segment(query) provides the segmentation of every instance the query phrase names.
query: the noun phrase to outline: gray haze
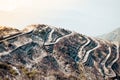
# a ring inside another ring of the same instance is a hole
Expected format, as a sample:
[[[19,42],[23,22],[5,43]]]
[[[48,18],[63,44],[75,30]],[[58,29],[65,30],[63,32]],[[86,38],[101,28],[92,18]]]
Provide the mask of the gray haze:
[[[20,29],[24,28],[27,25],[31,24],[35,24],[39,23],[42,24],[46,24],[58,27],[63,27],[63,28],[79,32],[80,33],[85,34],[91,36],[95,36],[110,32],[111,31],[119,27],[120,27],[120,0],[21,0],[21,3],[20,0],[10,0],[14,2],[12,3],[3,3],[7,5],[10,4],[8,7],[12,5],[12,7],[6,10],[5,11],[3,6],[3,8],[0,8],[0,24],[3,25],[16,27]],[[0,3],[3,1],[1,0],[0,1]],[[6,0],[3,0],[4,1]]]

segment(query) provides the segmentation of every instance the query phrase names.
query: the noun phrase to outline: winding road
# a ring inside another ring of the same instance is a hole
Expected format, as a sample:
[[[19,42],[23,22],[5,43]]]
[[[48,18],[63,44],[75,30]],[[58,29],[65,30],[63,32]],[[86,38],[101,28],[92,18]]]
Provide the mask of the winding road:
[[[48,38],[47,42],[51,42],[52,40],[52,35],[55,30],[53,29],[52,29],[48,37]]]
[[[119,58],[119,46],[120,45],[116,44],[117,48],[117,52],[116,57],[110,64],[109,63],[107,67],[110,71],[109,75],[108,73],[107,75],[111,77],[115,77],[116,75],[117,74],[113,71],[112,66]]]
[[[88,37],[85,36],[85,37],[87,41],[83,46],[82,45],[78,53],[78,57],[81,59],[83,59],[83,51],[86,46],[90,43],[90,39],[89,41]]]
[[[17,33],[4,38],[1,40],[0,41],[1,42],[11,39],[17,37],[27,34],[34,32],[33,31],[32,29],[31,31],[24,33]]]
[[[99,43],[103,43],[108,46],[106,47],[108,48],[104,48],[109,50],[105,52],[101,50],[100,52],[103,53],[105,53],[104,57],[105,56],[103,60],[103,58],[99,58],[101,59],[101,62],[99,62],[101,63],[95,62],[99,64],[97,65],[102,67],[100,68],[101,67],[96,68],[102,71],[103,69],[103,73],[106,78],[106,76],[109,77],[115,77],[116,75],[116,74],[112,68],[113,64],[119,59],[120,52],[119,54],[119,43],[115,43],[116,47],[116,51],[117,50],[115,54],[115,56],[108,66],[106,66],[108,59],[113,55],[110,55],[115,53],[112,53],[112,48],[110,44],[114,44],[109,42],[110,41],[101,40],[101,42],[96,39],[91,37],[92,38],[90,38],[86,36],[84,36],[86,43],[85,43],[81,46],[80,47],[78,52],[78,56],[81,60],[82,63],[88,62],[87,61],[89,57],[93,50],[94,51],[98,49],[98,48],[102,47],[102,44]],[[52,42],[53,39],[52,38],[53,33],[55,32],[55,28],[53,27],[51,27],[51,30],[48,35],[48,39],[44,44],[44,46],[48,45],[52,45],[57,43],[62,40],[64,40],[64,38],[68,38],[69,40],[69,37],[74,35],[78,33],[74,32],[72,32],[68,34],[58,38],[55,42]],[[31,30],[28,32],[21,33],[17,33],[13,35],[8,36],[6,37],[1,40],[0,41],[1,42],[3,42],[7,40],[21,36],[27,34],[32,33],[34,30],[35,29]],[[6,55],[7,55],[18,49],[18,48],[27,44],[31,42],[27,41],[26,42],[25,44],[20,43],[20,45],[15,44],[15,43],[13,44],[17,46],[16,47],[15,49],[10,49],[1,53],[0,52],[0,57]],[[92,40],[96,45],[97,43],[97,45],[93,47],[91,44],[92,48],[93,49],[90,49],[86,51],[85,52],[85,48],[88,44],[90,47],[89,42],[90,44]],[[45,53],[45,54],[39,57],[35,58],[32,59],[37,63],[38,61],[39,60],[43,59],[41,58],[47,56],[47,53]],[[26,53],[35,46],[30,45],[27,49],[26,47]],[[16,71],[17,71],[15,67],[13,67]],[[49,27],[45,27],[44,29],[48,28]],[[40,31],[44,30],[42,29],[40,30],[38,31]],[[63,63],[58,63],[61,64]],[[61,31],[60,33],[62,33]],[[32,40],[31,41],[32,43]]]
[[[71,36],[77,33],[73,32],[69,34],[59,38],[54,42],[49,43],[51,42],[45,42],[44,46],[45,45],[50,45],[58,43],[58,42],[64,38]],[[47,38],[50,39],[52,38]]]
[[[96,41],[93,37],[92,39],[93,41],[97,43],[97,46],[94,48],[86,52],[86,53],[82,61],[84,64],[86,62],[90,53],[100,47],[99,41],[98,43],[97,40]]]

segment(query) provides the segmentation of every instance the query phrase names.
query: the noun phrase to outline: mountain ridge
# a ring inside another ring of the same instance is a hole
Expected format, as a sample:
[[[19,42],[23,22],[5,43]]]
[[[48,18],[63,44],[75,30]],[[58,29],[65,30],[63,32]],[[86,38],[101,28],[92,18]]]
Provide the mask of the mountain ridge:
[[[40,24],[36,25],[32,25],[26,28],[19,34],[12,34],[6,37],[3,36],[3,39],[0,39],[0,79],[5,79],[26,80],[78,80],[93,80],[100,79],[98,80],[110,79],[114,80],[115,79],[120,79],[120,70],[119,72],[120,66],[120,57],[119,59],[120,53],[120,47],[119,43],[116,43],[105,40],[100,39],[86,36],[75,32],[66,30],[64,29],[52,27],[48,25]]]
[[[120,28],[118,28],[106,34],[104,34],[100,36],[97,37],[99,38],[105,39],[111,41],[116,41],[120,43]]]

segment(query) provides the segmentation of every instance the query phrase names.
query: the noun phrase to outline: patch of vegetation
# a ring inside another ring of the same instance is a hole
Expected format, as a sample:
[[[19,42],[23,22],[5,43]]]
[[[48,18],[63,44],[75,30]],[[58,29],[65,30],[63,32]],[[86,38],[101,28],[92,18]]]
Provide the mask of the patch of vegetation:
[[[8,64],[0,62],[0,72],[1,76],[0,74],[0,80],[10,80],[6,77],[4,76],[6,75],[10,75],[8,76],[14,77],[19,74],[15,71],[17,70],[15,70]]]
[[[11,80],[8,78],[4,78],[4,80]],[[3,79],[2,78],[2,80],[3,80]]]
[[[86,77],[85,73],[84,70],[85,72],[83,64],[79,64],[79,69],[80,73],[79,78],[81,80],[87,80]]]
[[[34,78],[38,72],[36,70],[32,70],[32,71],[26,73],[26,75],[30,78]]]
[[[28,77],[29,78],[30,78],[34,79],[35,77],[38,73],[38,71],[34,70],[29,71],[29,70],[24,67],[21,67],[21,69],[22,73]]]
[[[73,76],[69,76],[69,80],[85,80],[83,79],[79,79]]]
[[[13,69],[12,68],[10,65],[4,63],[0,63],[0,69],[4,70],[13,75],[13,76],[18,75],[16,71]]]
[[[18,74],[15,70],[11,69],[8,71],[14,76],[18,75]]]

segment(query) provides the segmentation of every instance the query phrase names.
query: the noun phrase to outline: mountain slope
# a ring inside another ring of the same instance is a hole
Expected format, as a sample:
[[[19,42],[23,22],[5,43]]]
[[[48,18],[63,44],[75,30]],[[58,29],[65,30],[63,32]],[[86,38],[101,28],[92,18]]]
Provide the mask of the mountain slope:
[[[40,25],[32,25],[24,29],[21,33],[8,36],[3,36],[0,40],[0,79],[5,80],[5,79],[12,80],[93,80],[116,79],[120,79],[120,57],[119,59],[120,53],[120,49],[119,44],[94,38],[79,34],[75,32],[70,31],[53,27],[46,25],[38,24]]]
[[[115,30],[107,34],[106,34],[99,36],[100,38],[105,39],[111,41],[116,41],[120,42],[120,28],[119,28]]]

